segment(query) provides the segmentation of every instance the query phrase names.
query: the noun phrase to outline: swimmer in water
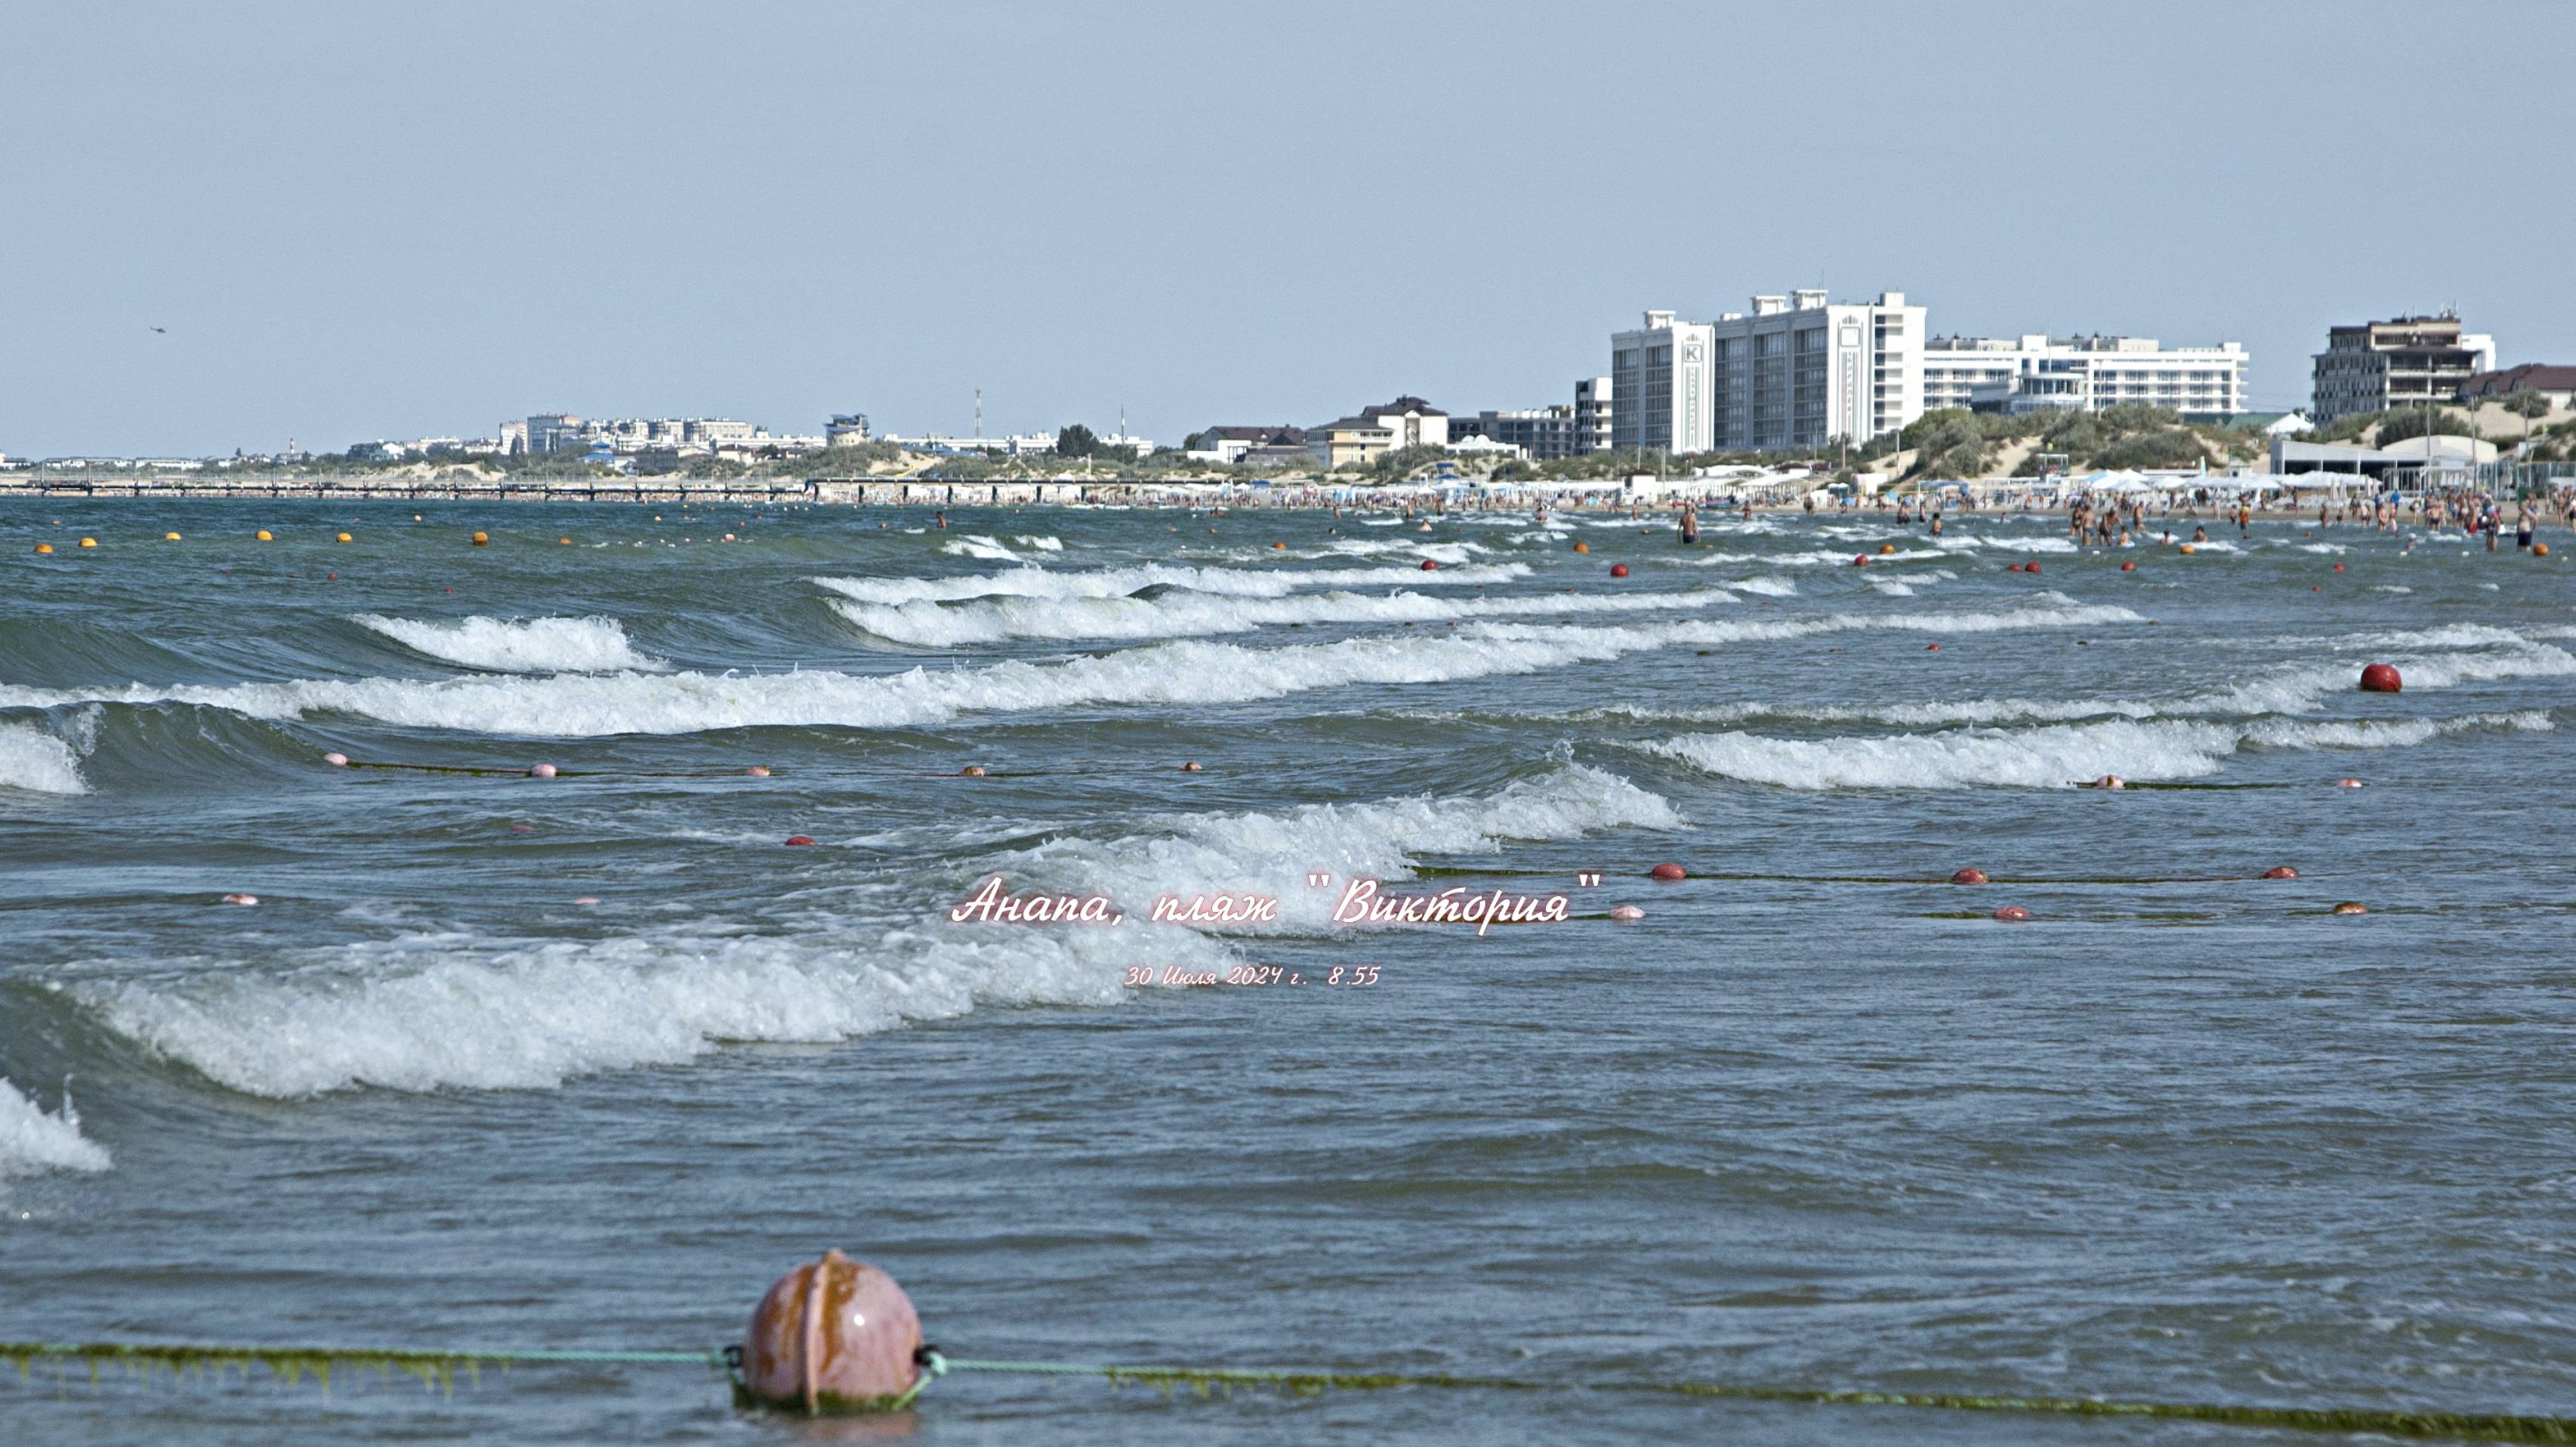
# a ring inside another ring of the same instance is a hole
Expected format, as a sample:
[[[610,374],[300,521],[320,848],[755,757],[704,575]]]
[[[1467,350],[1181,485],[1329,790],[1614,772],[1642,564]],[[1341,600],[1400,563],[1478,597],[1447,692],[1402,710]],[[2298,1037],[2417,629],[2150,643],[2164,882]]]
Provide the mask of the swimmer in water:
[[[2205,526],[2196,526],[2194,532],[2192,540],[2195,543],[2203,543],[2209,541]]]

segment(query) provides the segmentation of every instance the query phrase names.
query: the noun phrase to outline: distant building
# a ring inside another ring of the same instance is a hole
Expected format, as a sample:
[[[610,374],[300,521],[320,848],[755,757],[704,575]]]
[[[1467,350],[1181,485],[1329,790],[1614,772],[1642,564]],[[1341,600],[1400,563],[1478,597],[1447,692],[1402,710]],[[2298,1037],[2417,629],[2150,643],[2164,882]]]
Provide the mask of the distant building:
[[[1363,408],[1359,414],[1307,430],[1308,451],[1327,468],[1369,463],[1390,452],[1418,446],[1447,447],[1450,417],[1418,397],[1401,396],[1390,403]]]
[[[870,442],[870,423],[866,414],[833,414],[827,426],[825,436],[829,447],[840,447]]]
[[[566,414],[532,414],[521,424],[525,435],[525,451],[534,454],[548,454],[567,451],[582,451],[588,449],[589,441],[580,418]]]
[[[1648,311],[1644,326],[1612,336],[1612,442],[1618,448],[1669,452],[1819,450],[1840,440],[1859,444],[1913,422],[1923,411],[1922,349],[1927,308],[1907,305],[1903,293],[1883,293],[1872,303],[1832,303],[1822,289],[1753,296],[1749,313],[1726,313],[1711,323],[1680,323],[1670,311]]]
[[[513,456],[528,453],[528,423],[525,418],[502,421],[498,428],[499,452],[505,456]]]
[[[2456,313],[2330,327],[2328,350],[2314,355],[2312,417],[2321,424],[2345,416],[2452,401],[2472,376],[2495,369],[2495,346],[2491,336],[2463,333]]]
[[[1577,380],[1575,392],[1575,446],[1578,453],[1606,451],[1613,449],[1613,378],[1604,376]]]
[[[1307,440],[1306,429],[1283,424],[1274,426],[1222,424],[1207,428],[1189,438],[1185,444],[1185,456],[1195,460],[1231,465],[1244,460],[1247,454],[1259,449],[1292,448],[1304,459]]]
[[[1452,418],[1448,446],[1457,451],[1467,439],[1479,439],[1519,449],[1522,456],[1536,460],[1558,460],[1576,455],[1584,449],[1578,445],[1577,410],[1571,403],[1540,408],[1511,411],[1482,411],[1473,418]]]
[[[2525,363],[2509,369],[2476,373],[2464,382],[2456,395],[2464,403],[2493,401],[2517,394],[2539,394],[2556,409],[2576,408],[2576,366]]]
[[[2059,338],[2027,334],[2013,339],[1952,337],[1931,339],[1922,352],[1924,410],[1951,408],[2015,415],[2049,409],[2096,411],[2115,405],[2151,405],[2170,409],[2189,417],[2212,419],[2243,412],[2249,355],[2241,345],[2232,341],[2206,347],[2162,348],[2155,339],[2101,335]]]

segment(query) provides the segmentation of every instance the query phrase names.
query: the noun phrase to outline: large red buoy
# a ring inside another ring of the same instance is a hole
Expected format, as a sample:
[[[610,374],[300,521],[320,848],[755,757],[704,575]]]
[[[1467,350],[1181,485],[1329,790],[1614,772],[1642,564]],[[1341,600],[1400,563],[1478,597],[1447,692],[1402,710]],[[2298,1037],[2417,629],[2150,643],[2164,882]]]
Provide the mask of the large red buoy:
[[[783,843],[787,846],[813,846],[817,842],[812,836],[801,834],[796,834],[787,837]]]
[[[1959,885],[1983,885],[1989,883],[1989,876],[1979,868],[1967,867],[1955,871],[1949,882]]]
[[[2035,559],[2025,563],[2023,570],[2027,573],[2036,574],[2042,571],[2041,564]]]
[[[2359,688],[2363,691],[2397,693],[2401,691],[2402,681],[2398,670],[2389,664],[2375,662],[2366,666],[2360,675]]]
[[[770,1288],[752,1315],[745,1337],[740,1391],[758,1404],[797,1409],[812,1413],[891,1408],[907,1402],[919,1383],[922,1336],[916,1311],[901,1288],[886,1272],[832,1249],[818,1262],[792,1269]]]
[[[1675,881],[1686,878],[1686,870],[1677,863],[1666,862],[1655,865],[1649,872],[1650,876],[1658,880]]]
[[[1424,559],[1420,566],[1420,570],[1425,571],[1436,571],[1439,565],[1435,560],[1429,559]]]
[[[2121,570],[2125,572],[2133,572],[2136,568],[2134,561],[2123,561],[2121,565]]]
[[[1625,564],[1614,564],[1610,570],[1610,576],[1614,578],[1624,578],[1630,576],[1630,571]]]
[[[2262,878],[2268,880],[2280,880],[2295,879],[2299,877],[2298,873],[2294,868],[2287,866],[2276,866],[2266,871]]]
[[[1854,566],[1866,567],[1870,561],[1867,555],[1855,555],[1853,562]]]

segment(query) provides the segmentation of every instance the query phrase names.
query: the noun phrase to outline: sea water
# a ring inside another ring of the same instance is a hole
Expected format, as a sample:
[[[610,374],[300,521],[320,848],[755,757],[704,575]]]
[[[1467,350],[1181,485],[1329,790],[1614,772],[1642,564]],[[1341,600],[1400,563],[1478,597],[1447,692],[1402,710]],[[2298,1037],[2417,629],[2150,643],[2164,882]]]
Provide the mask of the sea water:
[[[0,527],[0,1338],[691,1350],[732,1342],[771,1279],[832,1245],[889,1269],[952,1356],[2491,1411],[2576,1409],[2568,1307],[2576,1196],[2567,723],[2576,700],[2576,566],[2409,533],[2265,522],[2227,549],[2078,551],[2046,517],[1956,517],[1944,538],[1867,517],[1703,522],[1700,548],[1623,515],[1234,512],[822,508],[8,500]],[[960,1373],[882,1431],[954,1442],[2213,1441],[2189,1425],[1733,1403],[1613,1392],[1192,1394]],[[808,1425],[734,1411],[719,1380],[688,1367],[521,1369],[443,1394],[378,1383],[0,1381],[11,1441],[233,1443],[389,1437],[580,1443],[818,1441]],[[1564,921],[1376,926],[1334,918],[1359,879],[1386,895],[1565,896]],[[1120,924],[950,917],[996,875],[1016,894],[1107,899]],[[1152,915],[1158,898],[1272,900],[1239,916]],[[2402,695],[2354,691],[2366,661],[2402,669]],[[2191,789],[2076,789],[2105,773]]]

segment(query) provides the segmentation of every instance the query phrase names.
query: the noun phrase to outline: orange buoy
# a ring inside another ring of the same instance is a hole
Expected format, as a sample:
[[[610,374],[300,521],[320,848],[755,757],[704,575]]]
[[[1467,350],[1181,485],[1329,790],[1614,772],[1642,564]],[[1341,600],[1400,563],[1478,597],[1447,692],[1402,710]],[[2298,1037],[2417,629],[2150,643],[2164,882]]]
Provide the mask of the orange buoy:
[[[987,771],[982,765],[971,764],[962,768],[959,772],[958,777],[987,777]]]
[[[817,842],[812,836],[801,834],[794,834],[785,839],[784,844],[788,846],[814,846]]]
[[[1630,575],[1630,571],[1625,564],[1614,564],[1610,570],[1610,576],[1614,578],[1624,578]]]
[[[1950,882],[1957,885],[1984,885],[1990,882],[1989,877],[1983,870],[1973,867],[1966,867],[1955,871],[1950,878]]]
[[[1573,547],[1573,551],[1579,554],[1588,554],[1590,550],[1587,542],[1581,541],[1577,541]]]
[[[98,545],[94,537],[84,536],[79,541],[78,546],[83,549],[95,549]]]
[[[2535,543],[2532,550],[2535,556],[2548,556],[2550,549],[2546,543]]]
[[[1878,548],[1878,552],[1881,556],[1894,554],[1897,551],[1892,543],[1884,543]]]
[[[1425,558],[1420,565],[1420,571],[1436,571],[1440,565],[1434,560]]]
[[[1685,869],[1677,863],[1665,862],[1653,866],[1649,872],[1650,877],[1665,881],[1678,881],[1687,877]]]
[[[1613,907],[1609,912],[1609,918],[1615,921],[1633,921],[1645,917],[1641,908],[1632,904],[1623,904]]]
[[[274,540],[272,534],[267,530],[259,530],[255,535],[256,540],[265,542]]]
[[[478,531],[472,534],[471,541],[474,546],[486,546],[489,542],[489,536],[484,532]]]
[[[2018,922],[2027,921],[2032,917],[2029,909],[2016,905],[2005,905],[1993,911],[1991,917],[2000,922]]]
[[[2373,662],[2362,670],[2358,686],[2361,691],[2396,693],[2402,690],[2402,679],[2397,669],[2387,663]]]
[[[2194,554],[2196,550],[2193,544],[2184,544],[2179,547],[2179,553],[2187,555]]]
[[[2276,866],[2266,871],[2261,877],[2267,880],[2274,880],[2295,879],[2299,877],[2298,873],[2294,868],[2287,866]]]
[[[2369,913],[2367,907],[2360,902],[2344,901],[2333,906],[2331,913],[2338,915],[2357,915]]]
[[[559,545],[570,545],[573,541],[569,536],[559,537]]]
[[[182,541],[182,535],[176,531],[165,532],[165,541]]]
[[[1285,542],[1275,541],[1270,545],[1272,550],[1285,550],[1286,546]]]
[[[40,542],[34,546],[34,553],[41,555],[49,555],[54,552],[53,546],[49,543]]]
[[[335,541],[344,544],[353,542],[353,535],[343,530],[336,535]]]
[[[832,1249],[818,1261],[787,1273],[768,1290],[754,1311],[745,1336],[741,1382],[742,1395],[760,1404],[812,1412],[892,1409],[907,1400],[919,1384],[922,1335],[917,1313],[900,1286],[882,1270]]]
[[[2356,778],[2344,778],[2336,781],[2336,787],[2348,789],[2358,789],[2364,787],[2363,781]]]

